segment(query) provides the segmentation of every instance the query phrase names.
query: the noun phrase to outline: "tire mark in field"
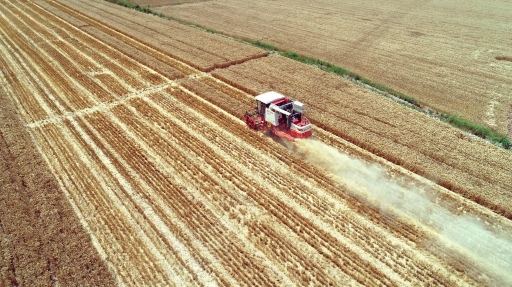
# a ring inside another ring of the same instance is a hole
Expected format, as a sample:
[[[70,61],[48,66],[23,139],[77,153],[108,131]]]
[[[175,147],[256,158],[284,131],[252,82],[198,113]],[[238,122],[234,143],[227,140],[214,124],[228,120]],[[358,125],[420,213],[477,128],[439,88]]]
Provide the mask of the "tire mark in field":
[[[104,210],[104,206],[97,197],[91,196],[91,192],[97,191],[95,187],[81,190],[83,192],[73,192],[73,189],[85,186],[91,183],[82,181],[83,175],[77,175],[74,169],[81,162],[67,162],[70,156],[67,150],[69,146],[63,147],[62,141],[63,135],[55,133],[55,126],[50,128],[38,129],[33,130],[34,137],[38,139],[39,147],[43,152],[50,168],[54,171],[59,184],[69,200],[77,209],[78,214],[83,218],[85,223],[89,226],[91,231],[90,235],[93,241],[98,243],[97,246],[100,246],[99,252],[108,264],[112,267],[116,261],[108,258],[108,254],[114,254],[120,250],[116,243],[105,244],[104,238],[112,236],[109,231],[102,228],[106,223],[104,219],[112,212],[112,208]],[[100,216],[92,218],[88,209],[96,210]],[[102,237],[96,237],[94,231],[100,228]],[[118,273],[117,277],[122,277]],[[126,278],[122,281],[126,282]]]
[[[48,64],[45,65],[52,68],[44,72],[48,73],[52,73],[52,75],[56,80],[49,81],[49,83],[53,83],[55,88],[61,92],[56,94],[61,96],[60,100],[69,102],[67,104],[68,106],[71,99],[74,105],[69,106],[71,110],[75,108],[84,108],[89,106],[93,103],[90,99],[90,92],[72,77],[68,77],[66,70],[61,63],[56,61],[48,52],[41,49],[39,49],[31,54],[32,57],[27,57],[26,59],[42,56],[48,61],[48,59],[54,59]],[[19,35],[23,38],[26,43],[29,43],[33,37],[27,36],[26,32],[22,31],[18,26],[25,26],[30,31],[34,31],[29,26],[15,15],[14,15],[9,11],[4,11],[10,14],[12,19],[10,19],[2,12],[0,12],[10,25],[18,28]],[[89,96],[85,99],[76,95],[82,94],[82,92]],[[75,86],[67,85],[68,81],[72,82]],[[18,24],[13,23],[13,19]],[[24,45],[20,45],[21,48]]]
[[[84,228],[91,239],[92,244],[99,254],[100,258],[105,262],[110,270],[114,270],[115,268],[112,261],[108,260],[107,250],[111,245],[104,246],[104,242],[100,242],[99,238],[94,234],[94,230],[97,230],[97,225],[93,225],[88,219],[88,213],[83,210],[83,206],[76,200],[77,196],[72,194],[66,187],[70,183],[66,183],[62,176],[56,176],[55,177],[65,196],[70,203],[73,210],[79,219],[80,223]],[[47,165],[54,175],[63,174],[62,172],[59,172],[57,167],[53,165],[48,152],[44,150],[41,143],[43,142],[43,135],[44,131],[42,129],[32,128],[30,134],[37,149],[42,156]],[[119,286],[124,286],[123,282],[118,274],[114,272],[110,272],[114,275]]]
[[[139,224],[148,224],[144,221],[134,222],[137,217],[137,212],[130,212],[126,209],[131,207],[129,203],[124,204],[121,199],[123,195],[119,195],[119,190],[123,186],[118,186],[114,183],[113,178],[108,176],[109,171],[103,172],[96,170],[100,167],[96,165],[92,161],[86,158],[82,157],[81,164],[85,165],[88,170],[92,171],[94,186],[98,186],[102,188],[96,189],[95,187],[85,190],[78,187],[78,191],[73,186],[77,183],[83,182],[78,175],[70,176],[70,182],[67,188],[72,192],[81,191],[75,194],[82,197],[86,200],[98,200],[98,195],[101,201],[92,204],[93,208],[86,212],[89,219],[94,221],[95,215],[91,213],[98,207],[102,210],[98,215],[105,216],[111,216],[105,218],[102,223],[96,223],[95,226],[104,226],[115,234],[117,230],[122,230],[123,234],[114,241],[104,238],[104,234],[107,230],[95,230],[103,241],[104,246],[111,246],[115,242],[124,243],[123,247],[128,247],[127,252],[131,249],[134,256],[142,251],[152,253],[159,260],[140,261],[141,272],[146,272],[144,276],[134,271],[139,269],[132,267],[132,271],[128,275],[124,274],[123,277],[132,278],[130,285],[140,281],[136,278],[144,278],[149,279],[148,274],[155,274],[150,278],[155,278],[155,284],[163,274],[168,274],[168,278],[175,278],[175,280],[179,280],[168,263],[172,262],[172,258],[163,258],[158,248],[152,246],[151,242],[143,231],[147,228],[138,228]],[[122,247],[115,249],[109,249],[108,255],[115,264],[116,269],[122,266],[126,268],[125,264],[132,264],[133,257],[129,262],[124,257],[124,252],[117,249],[126,250]],[[61,132],[65,132],[59,138],[68,138],[66,147],[60,147],[61,151],[70,150],[66,153],[76,153],[78,147],[74,141],[69,142],[74,137],[66,132],[65,128],[61,127]],[[132,236],[138,234],[142,242],[133,244]],[[157,272],[150,267],[157,263],[162,264],[162,268]],[[83,207],[87,210],[87,207],[82,200],[77,200],[77,204]],[[143,241],[149,247],[141,251],[140,247]],[[96,195],[90,193],[89,189],[96,190]],[[132,226],[132,232],[126,230],[127,226]],[[84,135],[80,135],[80,129],[77,129],[79,136],[87,139]],[[106,163],[100,160],[101,163],[108,167],[108,158]],[[154,270],[145,271],[141,271],[149,267]],[[43,130],[49,131],[50,125]],[[77,127],[76,123],[69,128]],[[111,209],[116,206],[117,211]],[[112,214],[116,220],[112,221]],[[115,177],[116,172],[111,170]],[[64,175],[69,171],[64,171]],[[131,248],[129,242],[132,242]],[[71,151],[70,149],[69,144],[71,144]],[[121,269],[120,276],[123,272]],[[57,139],[54,135],[53,139]],[[83,191],[87,191],[83,195]],[[87,179],[88,184],[90,179]],[[83,150],[83,148],[78,149]]]
[[[119,263],[126,264],[123,260],[127,260],[129,265],[140,264],[146,268],[140,268],[135,271],[133,266],[129,276],[136,282],[139,278],[143,278],[150,274],[154,274],[153,279],[155,283],[159,282],[160,276],[166,273],[161,269],[156,268],[149,262],[167,262],[156,248],[147,242],[151,242],[144,230],[144,226],[148,223],[137,219],[139,214],[130,204],[129,200],[124,200],[120,189],[108,175],[109,170],[105,173],[95,162],[83,157],[82,160],[87,168],[93,176],[93,180],[102,187],[97,191],[103,199],[103,205],[112,210],[110,212],[118,217],[116,222],[111,219],[105,219],[106,226],[111,230],[114,224],[120,226],[115,228],[119,231],[123,232],[122,237],[117,237],[117,241],[125,243],[121,245],[122,251],[118,259],[117,267]],[[75,151],[82,150],[71,134],[68,134],[66,129],[61,125],[61,130],[68,143],[72,145]],[[137,234],[140,242],[134,242],[127,234]],[[145,243],[149,247],[142,251],[138,251],[137,246]],[[166,268],[167,274],[173,274],[172,268]],[[101,161],[108,169],[108,162]],[[72,126],[77,127],[76,122],[72,121]],[[76,129],[79,135],[83,131]],[[116,256],[111,253],[111,257]],[[155,258],[150,258],[152,254]],[[180,280],[178,276],[176,280]],[[103,194],[99,193],[103,191]]]
[[[68,41],[72,36],[63,37],[56,31],[64,31],[58,26],[65,26],[68,24],[55,24],[49,19],[37,14],[30,14],[26,13],[21,17],[22,13],[30,9],[28,6],[23,9],[13,4],[11,5],[19,12],[18,16],[27,29],[40,36],[38,42],[34,42],[33,46],[38,48],[42,51],[49,53],[53,58],[47,58],[52,63],[53,67],[59,68],[66,75],[75,77],[83,88],[80,89],[88,100],[94,96],[92,103],[99,102],[111,99],[112,97],[104,88],[92,79],[85,76],[89,72],[99,70],[100,65],[95,61],[87,57],[78,49],[71,45]],[[92,65],[92,69],[86,68],[87,64]],[[49,38],[53,39],[50,41],[46,40]],[[53,85],[58,85],[62,83],[56,83]],[[32,41],[37,38],[31,38]],[[44,27],[41,23],[45,23]],[[87,91],[91,94],[86,94]]]
[[[119,55],[115,50],[96,39],[88,35],[79,29],[65,22],[53,15],[48,16],[48,14],[45,10],[41,10],[49,17],[57,18],[59,20],[52,21],[46,19],[43,21],[36,21],[36,25],[40,25],[41,22],[49,22],[53,27],[47,29],[49,34],[56,35],[57,39],[62,39],[63,44],[69,45],[73,47],[72,43],[86,43],[92,47],[100,46],[100,49],[93,50],[88,47],[85,49],[81,50],[76,47],[74,49],[81,55],[102,68],[102,71],[96,72],[92,72],[82,71],[78,73],[78,77],[82,79],[87,75],[97,83],[100,75],[106,74],[111,75],[115,80],[120,83],[122,87],[130,91],[134,91],[130,85],[137,87],[143,84],[124,70],[129,69],[136,74],[146,69],[146,68],[135,61],[122,55],[123,62],[119,64],[116,62]],[[75,59],[67,59],[79,66]],[[53,46],[49,44],[45,46],[50,46],[57,50],[61,48]],[[70,37],[64,38],[59,34],[63,34]],[[33,6],[40,10],[38,6]],[[60,21],[54,25],[55,21]],[[65,26],[68,30],[63,30]],[[77,42],[78,38],[82,42]],[[99,84],[104,84],[101,80]],[[93,88],[90,92],[94,92]],[[124,76],[121,79],[120,75]],[[39,15],[36,17],[43,17]],[[128,78],[130,82],[128,85]],[[95,61],[92,57],[96,59]]]
[[[110,49],[100,41],[89,36],[71,25],[67,22],[31,3],[30,4],[46,14],[47,17],[37,23],[53,23],[54,26],[49,31],[59,39],[61,43],[67,46],[81,57],[86,59],[94,68],[92,69],[81,69],[82,72],[87,75],[100,86],[106,84],[100,80],[98,76],[107,74],[111,76],[114,80],[120,84],[122,88],[128,91],[133,91],[133,88],[128,84],[127,80],[122,78],[116,74],[114,69],[105,67],[104,62],[114,58],[105,56],[104,49]],[[87,42],[90,46],[99,45],[102,49],[93,50],[88,47],[81,49],[75,45]],[[79,61],[71,56],[71,59],[75,65],[79,66],[83,65],[82,61]],[[112,93],[111,94],[116,95],[117,91],[108,90]],[[54,21],[47,20],[52,17],[58,19]],[[104,93],[99,96],[108,96],[108,93]],[[67,36],[62,38],[61,34]],[[108,84],[105,88],[109,89]],[[107,99],[102,99],[103,101]]]
[[[4,37],[0,37],[0,55],[3,55],[0,59],[0,78],[2,82],[2,88],[10,97],[14,102],[22,114],[25,122],[37,121],[45,118],[53,114],[53,111],[47,106],[45,102],[41,102],[41,98],[37,96],[39,92],[37,86],[43,86],[34,84],[34,78],[25,62],[20,60],[18,54],[12,54],[12,48],[10,44],[5,41]],[[10,86],[14,90],[13,93],[8,93],[7,88]],[[0,32],[4,31],[0,27]],[[24,82],[20,81],[24,78]]]

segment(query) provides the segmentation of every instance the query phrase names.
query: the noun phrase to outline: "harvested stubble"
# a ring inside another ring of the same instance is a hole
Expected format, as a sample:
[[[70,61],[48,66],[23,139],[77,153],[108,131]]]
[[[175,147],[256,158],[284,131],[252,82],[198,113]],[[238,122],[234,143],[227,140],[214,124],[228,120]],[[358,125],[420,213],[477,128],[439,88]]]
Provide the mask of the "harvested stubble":
[[[141,282],[150,285],[212,285],[234,286],[255,284],[266,286],[283,284],[335,286],[358,285],[418,285],[430,282],[435,285],[481,285],[490,281],[481,277],[472,261],[452,261],[462,254],[450,246],[423,243],[437,240],[438,232],[429,224],[385,213],[364,204],[352,194],[365,187],[343,185],[331,174],[264,136],[248,130],[239,118],[247,107],[255,103],[251,96],[205,74],[195,74],[185,79],[160,85],[151,82],[138,58],[147,55],[166,63],[165,59],[134,37],[130,39],[75,11],[48,0],[47,2],[116,39],[134,46],[143,54],[134,54],[131,60],[102,44],[102,40],[55,19],[28,1],[12,1],[13,5],[1,3],[0,29],[5,36],[0,38],[1,81],[9,98],[15,102],[46,162],[52,169],[62,189],[89,230],[97,248],[108,262],[119,283],[135,285]],[[63,51],[53,42],[37,45],[26,44],[36,34],[31,31],[49,30],[74,37],[59,39],[76,53],[86,43],[92,43],[94,48],[82,53],[87,62],[80,65],[70,58],[66,62],[76,66],[104,68],[98,71],[73,74],[76,70],[63,68],[59,61],[72,54],[48,52],[53,49]],[[113,82],[107,89],[115,90],[117,84],[126,89],[108,102],[101,102],[92,85],[81,85],[82,95],[65,95],[85,74],[96,80]],[[498,216],[476,204],[475,214],[488,216],[489,221]],[[24,23],[36,10],[43,21],[30,22],[35,27],[28,29]],[[95,103],[92,107],[78,110],[80,102]],[[450,197],[458,207],[464,202],[460,197]],[[439,193],[454,194],[435,186]],[[331,141],[343,141],[331,133]],[[127,84],[133,79],[138,80],[137,86]],[[59,115],[64,109],[71,111],[65,116]],[[321,82],[329,89],[333,83]],[[14,21],[17,12],[22,22]]]
[[[441,185],[495,211],[512,219],[512,183],[509,179],[511,172],[509,163],[512,159],[511,153],[468,135],[413,110],[397,105],[390,100],[380,97],[341,79],[316,69],[279,56],[271,56],[213,72],[214,76],[253,95],[269,90],[276,90],[304,102],[309,108],[307,112],[313,123],[388,160],[435,181]]]

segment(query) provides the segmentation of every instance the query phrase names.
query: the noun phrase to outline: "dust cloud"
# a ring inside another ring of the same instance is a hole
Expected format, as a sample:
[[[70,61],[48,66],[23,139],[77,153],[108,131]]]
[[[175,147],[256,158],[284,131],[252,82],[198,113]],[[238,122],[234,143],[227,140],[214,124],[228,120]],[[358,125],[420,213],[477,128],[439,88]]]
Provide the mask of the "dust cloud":
[[[349,155],[342,153],[335,148],[314,139],[296,141],[294,147],[295,152],[308,162],[324,169],[333,175],[334,179],[344,186],[346,191],[364,203],[378,209],[382,212],[389,212],[413,220],[417,225],[426,226],[439,232],[436,244],[441,244],[447,248],[463,255],[469,266],[475,267],[482,273],[478,275],[489,279],[492,283],[503,286],[512,286],[512,241],[511,232],[491,231],[483,220],[472,214],[455,214],[435,200],[426,189],[415,186],[404,178],[391,178],[386,172],[385,168],[376,164],[370,164]]]

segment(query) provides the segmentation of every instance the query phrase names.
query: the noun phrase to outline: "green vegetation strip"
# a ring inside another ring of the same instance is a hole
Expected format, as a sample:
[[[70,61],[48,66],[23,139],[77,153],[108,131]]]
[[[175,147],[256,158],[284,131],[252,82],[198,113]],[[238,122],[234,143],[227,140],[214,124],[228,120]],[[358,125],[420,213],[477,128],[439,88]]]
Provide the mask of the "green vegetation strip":
[[[380,84],[373,82],[368,79],[364,78],[359,75],[349,71],[344,68],[335,65],[331,63],[314,58],[310,57],[305,57],[295,52],[291,51],[286,51],[278,53],[282,55],[282,56],[310,65],[316,66],[325,71],[341,76],[347,76],[352,78],[365,84],[387,93],[403,100],[407,102],[416,107],[422,107],[417,100],[411,97],[398,92]]]
[[[405,105],[421,112],[428,113],[424,110],[428,110],[430,114],[436,116],[445,122],[457,128],[470,133],[487,140],[506,149],[512,149],[512,142],[505,136],[499,134],[489,128],[469,121],[455,115],[441,113],[430,108],[423,106],[415,98],[396,91],[383,85],[372,81],[341,67],[325,61],[316,58],[303,56],[293,51],[279,49],[277,46],[260,41],[253,41],[246,39],[234,38],[234,39],[254,45],[267,51],[277,53],[283,56],[306,64],[315,66],[327,72],[344,77],[348,77],[357,82],[360,82],[401,100],[409,104]],[[227,36],[215,30],[204,27],[203,26],[168,17],[152,10],[147,6],[143,6],[131,2],[127,0],[104,0],[106,1],[139,11],[141,12],[176,21],[180,23],[200,29],[213,34],[217,34]]]
[[[510,149],[512,146],[512,142],[508,138],[497,133],[486,127],[466,120],[460,117],[452,115],[446,114],[440,114],[442,120],[452,125],[453,126],[465,131],[469,132],[475,135],[488,140],[492,142],[500,145],[506,149]]]
[[[151,10],[148,6],[142,6],[138,4],[125,0],[104,0],[108,2],[109,2],[125,7],[139,11],[145,13],[150,14],[164,18],[165,16],[161,13],[156,12]]]
[[[103,0],[105,1],[142,12],[148,14],[154,15],[165,19],[172,20],[185,25],[200,29],[213,34],[222,34],[217,31],[200,25],[185,21],[175,18],[167,16],[159,12],[154,11],[148,6],[142,6],[139,4],[134,3],[127,0]],[[176,3],[178,4],[174,4],[172,5],[177,5],[181,3]]]
[[[371,80],[364,78],[359,75],[349,71],[346,69],[325,61],[311,57],[305,57],[293,51],[284,51],[273,45],[259,41],[253,41],[252,44],[268,51],[277,53],[283,56],[306,64],[315,66],[327,72],[340,76],[344,76],[372,87],[378,90],[400,99],[410,104],[406,106],[425,113],[425,110],[429,110],[431,115],[435,115],[443,121],[455,127],[487,140],[500,146],[506,149],[512,148],[512,143],[508,138],[497,133],[489,128],[469,121],[454,115],[441,113],[430,108],[423,106],[415,98],[396,91],[379,83],[372,82]]]

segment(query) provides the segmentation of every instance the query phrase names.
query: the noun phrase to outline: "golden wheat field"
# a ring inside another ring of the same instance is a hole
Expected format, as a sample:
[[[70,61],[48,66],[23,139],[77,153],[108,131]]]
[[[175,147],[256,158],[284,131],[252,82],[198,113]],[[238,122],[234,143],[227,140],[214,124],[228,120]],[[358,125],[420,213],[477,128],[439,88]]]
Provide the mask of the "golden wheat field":
[[[512,284],[512,230],[510,196],[511,153],[468,135],[342,79],[251,46],[174,22],[97,0],[85,2],[77,0],[0,1],[0,183],[1,285],[112,286],[503,286]],[[277,90],[307,104],[306,113],[314,125],[314,138],[289,142],[249,130],[241,119],[244,111],[252,106],[254,95],[269,90]]]
[[[425,104],[441,111],[457,115],[487,126],[511,137],[512,133],[512,54],[511,22],[512,6],[507,0],[493,1],[478,0],[462,1],[424,1],[420,3],[412,0],[390,1],[338,1],[322,0],[252,1],[222,0],[169,6],[162,3],[154,10],[167,15],[201,25],[233,36],[270,43],[282,49],[290,50],[334,63],[372,80],[414,97]]]

